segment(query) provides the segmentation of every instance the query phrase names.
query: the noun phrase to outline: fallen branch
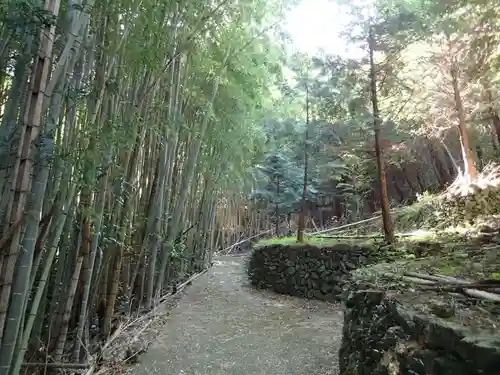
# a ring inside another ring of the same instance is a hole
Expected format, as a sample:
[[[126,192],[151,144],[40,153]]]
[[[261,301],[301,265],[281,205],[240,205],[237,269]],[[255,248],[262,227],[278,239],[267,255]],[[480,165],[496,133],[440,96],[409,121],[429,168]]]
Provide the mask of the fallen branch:
[[[147,323],[146,323],[132,339],[129,343],[131,344],[139,340],[140,335],[154,322],[154,319],[152,319]]]
[[[233,244],[227,252],[226,255],[229,255],[236,247],[238,243],[237,241],[235,244]],[[243,234],[241,234],[238,240],[239,242],[243,236]]]
[[[402,275],[390,274],[386,274],[387,276],[395,279],[399,279],[406,282],[421,285],[422,290],[428,290],[441,291],[453,293],[461,293],[471,297],[482,299],[494,302],[500,302],[500,295],[494,292],[496,291],[499,285],[493,281],[493,283],[484,281],[482,282],[468,282],[468,281],[447,276],[436,276],[409,272]],[[489,291],[479,290],[481,289],[492,289]]]
[[[323,236],[314,236],[318,238],[333,239],[362,239],[379,238],[383,238],[385,237],[381,234],[361,235],[345,235],[339,234],[341,235]],[[418,233],[395,233],[394,236],[397,237],[417,237],[421,235]]]
[[[86,375],[90,375],[94,374],[95,368],[96,370],[96,365],[94,364],[83,374]]]
[[[433,281],[440,282],[448,283],[461,284],[468,284],[472,283],[472,281],[461,279],[455,278],[450,276],[436,275],[431,275],[419,273],[411,272],[405,272],[404,275]]]
[[[400,278],[403,281],[420,285],[436,285],[436,283],[434,281],[407,276],[396,276],[396,278]]]
[[[454,287],[456,288],[448,287],[444,287],[439,289],[446,292],[462,292],[462,293],[475,298],[482,299],[494,302],[500,303],[500,295],[480,290],[474,289],[465,288],[461,286],[462,287]]]
[[[29,363],[24,363],[23,362],[22,367],[26,368],[31,367],[42,368],[63,369],[84,370],[89,368],[90,367],[90,363],[74,363],[52,362],[27,362]]]
[[[335,235],[331,236],[313,236],[317,238],[330,239],[364,239],[379,238],[383,238],[383,235]]]
[[[131,343],[138,340],[139,335],[149,327],[154,320],[153,316],[156,312],[163,304],[177,296],[186,286],[190,284],[196,279],[208,271],[208,269],[205,269],[200,272],[193,275],[182,284],[178,285],[176,293],[165,295],[158,300],[158,302],[151,311],[139,317],[124,324],[119,325],[115,332],[113,334],[104,344],[100,352],[101,356],[105,349],[109,348],[114,341],[126,330],[132,326],[142,322],[148,318],[152,319],[144,325],[129,343]],[[83,375],[94,375],[97,368],[97,363],[101,358],[97,358],[95,362]],[[96,374],[100,374],[104,372],[102,366]]]
[[[430,290],[447,289],[454,289],[452,290],[460,289],[469,288],[478,289],[489,290],[493,293],[498,294],[500,294],[495,292],[495,289],[498,288],[498,285],[490,284],[477,283],[465,284],[446,284],[442,285],[434,283],[430,284],[425,284],[431,286],[427,288],[425,288]],[[427,282],[431,282],[426,280],[425,280]]]
[[[258,237],[265,234],[269,233],[273,231],[273,229],[271,229],[257,234],[235,243],[228,247],[218,252],[223,253],[231,249],[234,247],[239,245],[245,243],[251,239]]]
[[[455,288],[467,286],[468,288],[483,289],[488,289],[496,294],[500,294],[500,281],[494,280],[484,280],[475,282],[469,280],[461,279],[449,276],[437,275],[431,275],[409,272],[404,273],[406,276],[415,277],[428,280],[439,282],[447,284],[446,286],[450,288]]]
[[[325,233],[329,233],[334,231],[338,231],[338,230],[356,226],[362,224],[379,219],[382,217],[380,216],[377,216],[366,219],[353,223],[347,224],[332,228],[323,230],[316,232],[309,232],[305,234],[310,235],[315,235]]]
[[[187,280],[183,283],[178,285],[177,288],[177,292],[173,294],[167,295],[159,299],[159,305],[160,305],[169,300],[173,298],[180,292],[188,285],[190,284],[199,277],[204,274],[209,270],[205,269],[200,272],[193,275]]]
[[[320,231],[320,230],[315,223],[314,219],[312,218],[309,219],[311,220],[313,227],[314,225],[314,227],[316,231]]]
[[[182,283],[178,285],[176,293],[166,294],[159,298],[153,309],[152,309],[131,322],[125,326],[125,328],[138,323],[154,314],[159,307],[164,303],[172,299],[176,296],[189,284],[200,276],[207,272],[209,269],[205,269],[200,272],[193,274],[189,279]]]

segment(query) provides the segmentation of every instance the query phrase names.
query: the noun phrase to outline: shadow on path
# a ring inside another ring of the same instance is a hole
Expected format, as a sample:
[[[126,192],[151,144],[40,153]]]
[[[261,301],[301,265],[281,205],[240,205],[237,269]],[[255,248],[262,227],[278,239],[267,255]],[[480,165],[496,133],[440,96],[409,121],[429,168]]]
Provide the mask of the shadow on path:
[[[337,306],[317,301],[311,301],[254,290],[247,286],[243,256],[228,256],[216,259],[214,267],[190,286],[162,328],[163,332],[141,358],[141,362],[131,373],[138,375],[154,374],[171,375],[329,375],[337,374],[337,356],[342,330],[342,316]]]

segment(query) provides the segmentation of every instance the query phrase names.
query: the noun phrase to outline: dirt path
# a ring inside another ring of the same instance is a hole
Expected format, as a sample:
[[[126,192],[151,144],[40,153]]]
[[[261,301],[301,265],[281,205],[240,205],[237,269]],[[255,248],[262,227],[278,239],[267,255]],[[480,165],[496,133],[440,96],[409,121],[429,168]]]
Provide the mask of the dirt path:
[[[244,269],[244,257],[220,257],[211,270],[193,283],[172,313],[166,324],[163,328],[164,332],[142,357],[140,363],[133,373],[137,375],[155,374],[172,375],[331,375],[337,374],[337,353],[342,330],[342,317],[338,307],[315,301],[309,301],[253,290],[247,286]]]

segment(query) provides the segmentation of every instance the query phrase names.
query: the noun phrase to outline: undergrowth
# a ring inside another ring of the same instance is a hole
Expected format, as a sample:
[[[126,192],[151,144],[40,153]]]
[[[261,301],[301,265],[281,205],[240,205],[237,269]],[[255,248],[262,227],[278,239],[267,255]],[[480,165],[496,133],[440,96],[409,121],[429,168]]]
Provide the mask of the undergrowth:
[[[468,181],[463,175],[459,175],[453,183],[443,192],[439,194],[432,194],[425,192],[417,196],[417,201],[410,205],[395,208],[392,212],[392,219],[396,233],[404,233],[416,231],[427,232],[429,236],[445,232],[447,236],[451,233],[461,233],[473,231],[477,227],[500,218],[500,166],[491,164],[486,166],[473,182]],[[339,235],[379,234],[382,223],[380,219],[356,227],[333,233],[332,234]]]
[[[321,247],[325,247],[332,246],[339,243],[346,243],[346,241],[341,241],[335,238],[327,238],[316,236],[305,236],[304,243],[298,243],[296,237],[297,236],[290,236],[288,237],[284,237],[264,239],[256,243],[253,247],[255,248],[259,248],[271,245],[280,245],[295,246],[293,245],[301,246],[304,244],[316,246]]]
[[[387,252],[387,254],[400,259],[414,260],[434,258],[435,265],[442,274],[456,274],[466,258],[463,254],[475,251],[486,243],[500,245],[500,166],[488,165],[472,184],[460,175],[442,194],[433,195],[426,193],[420,195],[414,204],[394,210],[392,217],[395,228],[397,241],[396,245],[386,248],[383,242],[380,220],[364,223],[358,227],[315,236],[306,236],[305,242],[309,245],[324,247],[340,244],[355,244],[374,247]],[[267,245],[279,244],[292,246],[299,245],[294,237],[273,238],[260,241],[253,248],[261,248]],[[492,277],[491,273],[499,272],[488,266],[488,272],[484,272],[486,277]],[[496,257],[487,261],[497,264],[500,260]],[[472,262],[481,264],[483,261]],[[476,254],[482,259],[482,254]]]

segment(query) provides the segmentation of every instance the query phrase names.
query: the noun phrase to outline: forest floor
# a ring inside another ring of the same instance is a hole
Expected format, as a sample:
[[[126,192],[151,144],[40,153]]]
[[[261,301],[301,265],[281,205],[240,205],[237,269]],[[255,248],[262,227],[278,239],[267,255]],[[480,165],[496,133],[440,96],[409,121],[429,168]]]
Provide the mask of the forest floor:
[[[196,280],[188,288],[176,307],[171,312],[157,339],[142,356],[140,362],[131,372],[135,375],[216,375],[232,374],[245,375],[304,375],[308,374],[333,375],[338,373],[337,358],[342,332],[342,314],[339,305],[274,294],[270,292],[253,290],[246,282],[245,256],[226,256],[217,258],[213,268]]]

